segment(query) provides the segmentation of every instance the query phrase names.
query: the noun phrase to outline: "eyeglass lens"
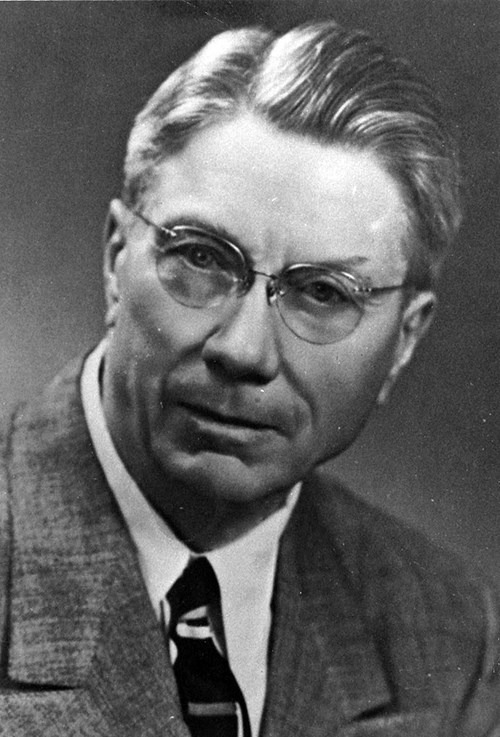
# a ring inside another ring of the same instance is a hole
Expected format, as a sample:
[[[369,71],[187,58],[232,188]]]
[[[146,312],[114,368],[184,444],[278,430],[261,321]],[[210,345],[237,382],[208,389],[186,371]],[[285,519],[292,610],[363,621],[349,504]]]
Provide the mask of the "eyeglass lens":
[[[163,237],[157,248],[157,269],[159,280],[168,293],[177,301],[186,306],[197,308],[214,308],[246,293],[256,279],[256,273],[249,269],[242,253],[234,246],[196,228],[179,226],[174,229],[175,237]],[[270,276],[273,285],[271,292],[276,296],[277,306],[282,319],[291,331],[298,337],[312,343],[329,343],[338,341],[350,334],[358,324],[362,314],[362,307],[341,276],[322,268],[311,265],[294,265],[276,277]]]

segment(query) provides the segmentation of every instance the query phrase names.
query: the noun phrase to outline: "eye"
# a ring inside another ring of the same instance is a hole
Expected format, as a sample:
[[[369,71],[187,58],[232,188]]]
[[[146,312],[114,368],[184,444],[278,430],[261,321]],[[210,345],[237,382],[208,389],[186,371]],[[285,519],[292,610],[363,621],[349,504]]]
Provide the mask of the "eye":
[[[227,260],[221,252],[216,248],[202,244],[195,243],[190,245],[185,245],[176,249],[177,255],[185,260],[188,265],[197,269],[202,270],[213,271],[221,269],[227,270]]]
[[[353,304],[353,298],[348,289],[340,279],[326,271],[306,268],[300,268],[287,273],[286,278],[287,286],[284,291],[291,288],[304,304],[307,303],[312,307],[336,309]]]
[[[340,289],[339,284],[323,277],[306,282],[301,288],[302,294],[319,303],[331,305],[340,303],[344,303],[351,300],[345,291]]]
[[[192,271],[213,274],[223,272],[233,272],[241,270],[241,264],[235,253],[223,241],[219,242],[213,235],[189,228],[180,227],[174,230],[175,235],[165,235],[157,245],[158,258],[175,259],[186,268]]]

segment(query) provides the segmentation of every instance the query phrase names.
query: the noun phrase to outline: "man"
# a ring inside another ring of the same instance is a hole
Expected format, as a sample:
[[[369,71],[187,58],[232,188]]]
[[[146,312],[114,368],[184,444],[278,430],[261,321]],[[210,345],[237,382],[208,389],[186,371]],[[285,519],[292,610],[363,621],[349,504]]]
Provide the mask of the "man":
[[[459,223],[455,153],[432,92],[407,67],[363,35],[327,22],[304,26],[277,38],[264,30],[248,29],[221,34],[166,80],[139,115],[128,142],[123,196],[110,204],[105,246],[106,340],[87,357],[66,369],[32,407],[21,407],[5,429],[2,474],[4,594],[0,734],[17,735],[325,736],[330,735],[500,735],[498,611],[491,591],[455,559],[437,550],[415,533],[353,497],[319,467],[353,442],[376,404],[383,401],[429,325],[435,300],[434,286],[442,256]]]

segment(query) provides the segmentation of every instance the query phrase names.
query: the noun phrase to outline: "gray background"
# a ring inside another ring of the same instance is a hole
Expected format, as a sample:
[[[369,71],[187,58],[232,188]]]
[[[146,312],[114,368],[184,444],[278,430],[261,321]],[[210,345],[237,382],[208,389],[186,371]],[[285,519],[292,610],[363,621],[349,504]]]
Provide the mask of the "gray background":
[[[463,152],[466,222],[443,279],[438,317],[425,344],[397,388],[388,407],[378,411],[359,442],[335,463],[340,475],[361,494],[425,530],[432,538],[469,556],[500,582],[499,349],[500,345],[499,152],[499,3],[480,0],[337,0],[312,2],[0,2],[0,213],[2,228],[0,284],[0,403],[5,411],[20,399],[32,397],[66,360],[92,345],[101,336],[102,314],[100,237],[108,200],[119,192],[121,162],[126,136],[133,117],[154,89],[177,64],[218,30],[246,23],[264,23],[281,30],[307,18],[333,16],[347,25],[367,28],[412,60],[440,91],[457,124]]]

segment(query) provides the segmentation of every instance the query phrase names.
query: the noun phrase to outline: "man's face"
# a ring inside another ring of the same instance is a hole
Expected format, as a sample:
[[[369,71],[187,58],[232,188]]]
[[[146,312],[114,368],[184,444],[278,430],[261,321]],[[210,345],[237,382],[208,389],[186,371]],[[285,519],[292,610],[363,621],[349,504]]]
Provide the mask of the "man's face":
[[[114,441],[133,474],[142,480],[159,475],[165,483],[180,483],[198,494],[240,502],[255,502],[290,487],[321,461],[334,457],[354,440],[380,395],[411,353],[420,311],[415,308],[412,323],[403,313],[401,291],[389,292],[371,299],[356,330],[337,344],[314,345],[298,338],[283,324],[275,305],[268,305],[265,279],[260,276],[232,312],[182,306],[161,287],[155,268],[155,231],[115,201],[108,247],[108,323],[112,324],[106,356],[104,407]],[[141,210],[148,219],[160,225],[200,224],[238,244],[255,270],[276,274],[292,263],[348,262],[354,275],[369,278],[375,287],[404,282],[406,265],[400,244],[406,227],[402,202],[396,185],[371,154],[334,146],[325,146],[277,130],[249,115],[199,131],[182,151],[159,165]]]

